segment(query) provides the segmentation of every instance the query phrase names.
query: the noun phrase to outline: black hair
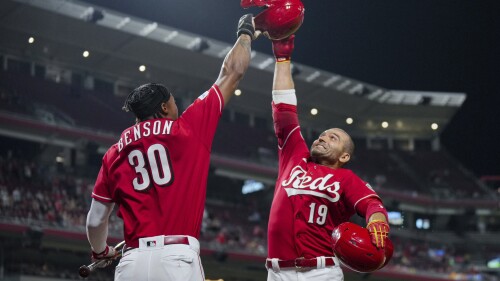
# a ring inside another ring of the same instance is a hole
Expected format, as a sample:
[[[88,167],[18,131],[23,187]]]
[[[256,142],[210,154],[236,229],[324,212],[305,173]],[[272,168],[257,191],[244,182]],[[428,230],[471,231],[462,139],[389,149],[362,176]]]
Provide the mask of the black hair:
[[[139,86],[135,89],[128,95],[122,108],[124,110],[127,112],[131,111],[140,121],[142,121],[150,117],[159,118],[161,111],[161,106],[163,102],[167,102],[170,98],[171,94],[170,92],[164,85],[155,83],[150,83]]]

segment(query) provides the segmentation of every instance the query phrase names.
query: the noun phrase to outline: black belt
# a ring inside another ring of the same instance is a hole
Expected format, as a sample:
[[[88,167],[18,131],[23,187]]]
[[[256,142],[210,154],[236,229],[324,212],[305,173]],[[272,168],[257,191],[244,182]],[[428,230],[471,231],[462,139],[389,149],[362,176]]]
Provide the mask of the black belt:
[[[189,241],[188,237],[182,236],[165,236],[164,239],[164,244],[162,245],[168,245],[181,244],[188,245],[190,244]],[[132,247],[124,247],[122,253],[122,255],[128,251],[136,248]]]
[[[286,260],[278,260],[278,266],[281,268],[295,268],[299,270],[303,268],[317,268],[318,264],[318,259],[316,258],[309,259],[301,258],[296,258],[298,259]],[[325,257],[325,266],[331,266],[335,265],[335,262],[333,257]],[[272,269],[272,260],[268,259],[266,261],[266,268],[268,268]]]

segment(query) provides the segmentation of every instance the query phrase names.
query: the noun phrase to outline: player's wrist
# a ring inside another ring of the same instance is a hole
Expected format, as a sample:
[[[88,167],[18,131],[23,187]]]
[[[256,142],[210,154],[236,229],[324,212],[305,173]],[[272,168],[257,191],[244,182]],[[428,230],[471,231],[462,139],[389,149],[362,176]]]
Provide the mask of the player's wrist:
[[[93,248],[92,251],[92,257],[95,259],[102,259],[107,257],[109,253],[110,249],[110,248],[107,244],[104,250],[99,252],[95,252]]]
[[[250,35],[246,33],[243,33],[239,35],[239,39],[240,38],[244,40],[252,41],[252,36],[250,36]]]
[[[388,230],[389,229],[389,225],[385,221],[377,219],[373,219],[375,220],[371,220],[367,225],[367,227],[368,227],[374,224],[382,224],[386,226],[387,226]]]
[[[294,41],[295,35],[292,35],[284,39],[278,40],[273,40],[272,43],[272,47],[274,56],[277,62],[281,63],[282,62],[289,62],[294,49]]]
[[[237,33],[237,37],[241,37],[243,35],[248,35],[252,40],[255,39],[255,27],[253,21],[253,15],[251,14],[246,14],[241,17],[238,23]]]
[[[275,60],[276,58],[276,63],[291,63],[291,57],[276,57]]]

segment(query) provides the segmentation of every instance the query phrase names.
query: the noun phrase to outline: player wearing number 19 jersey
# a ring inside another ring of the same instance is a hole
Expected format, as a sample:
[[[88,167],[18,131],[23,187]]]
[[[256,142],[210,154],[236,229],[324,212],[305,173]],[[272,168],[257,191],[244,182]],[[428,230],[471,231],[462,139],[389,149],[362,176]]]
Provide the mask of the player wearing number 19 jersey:
[[[290,281],[294,280],[337,281],[343,280],[343,274],[339,266],[339,261],[334,255],[331,235],[335,227],[351,218],[356,213],[365,218],[370,223],[374,222],[387,226],[386,212],[379,197],[369,185],[363,181],[350,170],[342,167],[349,161],[355,147],[350,136],[342,129],[334,128],[324,131],[313,143],[309,150],[301,134],[297,112],[297,102],[291,70],[290,56],[294,46],[294,35],[284,39],[273,41],[273,49],[276,59],[273,86],[273,100],[272,107],[275,131],[278,141],[279,171],[270,212],[268,227],[268,258],[265,263],[268,270],[268,281]],[[386,238],[387,232],[382,233],[376,232],[374,243]]]
[[[368,184],[364,182],[349,169],[341,168],[333,169],[315,162],[311,158],[311,154],[300,132],[297,115],[296,106],[284,103],[279,103],[279,96],[273,104],[273,114],[279,149],[279,171],[269,222],[269,257],[287,260],[301,257],[308,258],[313,258],[332,255],[331,235],[335,226],[350,219],[356,212],[356,208],[359,203],[366,199],[374,198],[379,199],[377,195]],[[347,136],[341,129],[330,129],[321,134],[313,149],[324,150],[325,146],[322,139],[335,139],[339,142]],[[275,97],[280,95],[275,91]]]

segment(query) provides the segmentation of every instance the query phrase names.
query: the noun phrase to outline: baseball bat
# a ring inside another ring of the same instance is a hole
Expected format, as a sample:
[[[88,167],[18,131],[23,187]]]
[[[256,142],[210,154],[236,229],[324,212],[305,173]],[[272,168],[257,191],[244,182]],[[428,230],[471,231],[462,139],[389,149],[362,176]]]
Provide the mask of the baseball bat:
[[[113,260],[120,257],[121,255],[121,249],[124,245],[126,241],[122,241],[117,244],[114,247],[117,253],[118,254],[114,257],[109,259],[106,259],[98,260],[88,265],[82,265],[79,269],[79,275],[84,278],[88,277],[93,271],[101,265],[109,261],[109,260]]]

